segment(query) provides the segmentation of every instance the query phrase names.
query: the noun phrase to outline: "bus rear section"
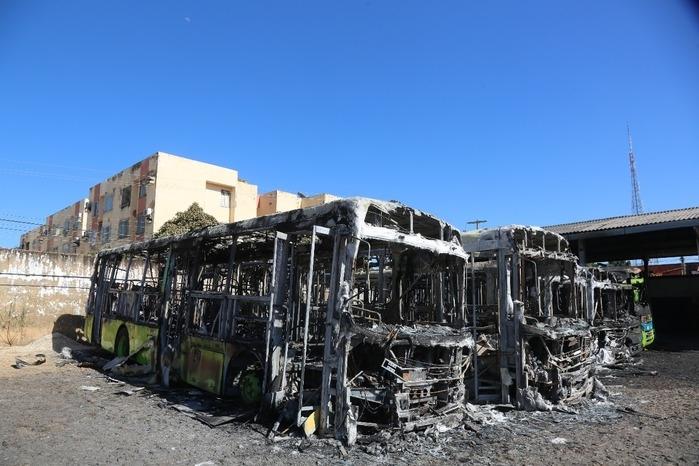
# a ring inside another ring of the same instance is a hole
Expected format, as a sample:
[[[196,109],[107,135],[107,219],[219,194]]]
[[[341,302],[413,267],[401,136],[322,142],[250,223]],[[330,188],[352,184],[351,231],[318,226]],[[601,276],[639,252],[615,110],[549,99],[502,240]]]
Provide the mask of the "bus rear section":
[[[132,357],[136,363],[154,369],[156,365],[156,355],[158,328],[162,302],[161,298],[160,281],[163,265],[158,255],[150,255],[142,251],[133,254],[113,253],[101,253],[96,259],[88,300],[84,333],[89,341],[120,357]]]

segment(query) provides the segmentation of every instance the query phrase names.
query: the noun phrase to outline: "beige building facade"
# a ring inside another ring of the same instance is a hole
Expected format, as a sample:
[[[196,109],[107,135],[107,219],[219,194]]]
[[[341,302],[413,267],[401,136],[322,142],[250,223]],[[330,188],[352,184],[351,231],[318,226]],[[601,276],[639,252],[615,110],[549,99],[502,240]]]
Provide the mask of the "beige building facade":
[[[162,152],[157,152],[90,188],[87,198],[47,217],[46,224],[21,235],[20,248],[45,252],[86,253],[152,238],[164,223],[174,217],[176,213],[185,210],[195,202],[222,223],[228,223],[263,215],[317,205],[336,199],[336,196],[325,194],[307,197],[278,190],[259,195],[257,186],[240,179],[235,170]]]
[[[84,243],[83,238],[87,231],[88,211],[87,213],[88,200],[84,199],[74,203],[55,213],[48,216],[44,225],[35,228],[22,235],[20,242],[21,248],[44,252],[67,253],[84,253],[89,252],[89,247]]]
[[[255,217],[257,204],[257,186],[239,180],[238,171],[161,152],[158,152],[90,188],[90,243],[96,247],[107,248],[151,238],[165,222],[174,217],[176,213],[185,210],[195,202],[222,224]]]
[[[300,208],[311,207],[329,202],[340,198],[329,194],[320,194],[312,196],[305,196],[278,190],[276,190],[260,195],[257,207],[257,216],[269,215],[274,213],[287,211]]]

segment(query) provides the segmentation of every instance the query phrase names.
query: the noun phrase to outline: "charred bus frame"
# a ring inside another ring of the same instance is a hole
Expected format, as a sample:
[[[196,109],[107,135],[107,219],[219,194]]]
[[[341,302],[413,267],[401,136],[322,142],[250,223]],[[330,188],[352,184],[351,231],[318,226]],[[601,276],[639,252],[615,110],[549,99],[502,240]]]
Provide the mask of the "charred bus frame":
[[[473,367],[472,396],[475,401],[511,403],[522,409],[550,409],[553,404],[576,401],[592,392],[594,381],[592,376],[594,344],[589,326],[583,312],[584,286],[576,280],[577,258],[569,251],[567,241],[560,235],[536,227],[515,225],[461,233],[464,250],[471,255],[469,270],[469,309],[476,342]]]
[[[585,302],[587,319],[593,326],[593,331],[597,340],[597,359],[600,364],[608,366],[635,362],[642,349],[641,319],[637,312],[633,287],[630,282],[630,273],[623,270],[611,270],[605,267],[579,267],[578,273],[581,282],[586,284],[586,297]]]
[[[166,381],[177,379],[221,395],[228,395],[282,413],[299,426],[310,418],[317,420],[319,431],[353,444],[358,430],[394,426],[408,431],[457,415],[464,400],[464,374],[470,362],[471,335],[465,327],[465,258],[458,231],[434,217],[403,205],[360,198],[339,200],[327,204],[209,228],[181,236],[157,239],[101,252],[97,258],[87,310],[86,333],[93,343],[122,354],[138,352]]]

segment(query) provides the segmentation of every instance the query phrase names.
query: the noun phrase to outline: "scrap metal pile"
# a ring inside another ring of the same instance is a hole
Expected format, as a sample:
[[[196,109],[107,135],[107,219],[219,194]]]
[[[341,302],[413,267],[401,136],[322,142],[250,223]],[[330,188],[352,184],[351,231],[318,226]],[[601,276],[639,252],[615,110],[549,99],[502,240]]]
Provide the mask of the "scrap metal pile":
[[[123,363],[133,359],[157,374],[164,386],[180,381],[259,409],[276,420],[275,429],[284,424],[353,444],[359,435],[391,430],[406,432],[461,421],[468,402],[511,404],[523,410],[548,409],[589,398],[597,385],[594,376],[600,341],[618,362],[628,339],[614,332],[626,328],[622,287],[608,286],[621,301],[610,302],[599,275],[579,268],[563,237],[539,228],[515,226],[461,234],[444,221],[404,205],[359,198],[335,201],[327,204],[208,228],[192,233],[103,251],[97,259],[88,306],[85,333],[89,340],[120,356]]]

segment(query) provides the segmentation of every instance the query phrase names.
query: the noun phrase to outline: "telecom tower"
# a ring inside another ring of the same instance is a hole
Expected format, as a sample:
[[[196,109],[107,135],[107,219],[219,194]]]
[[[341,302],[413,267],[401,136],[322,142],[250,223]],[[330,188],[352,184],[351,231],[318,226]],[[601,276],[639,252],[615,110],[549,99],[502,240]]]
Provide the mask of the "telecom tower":
[[[629,149],[628,155],[629,157],[629,164],[631,176],[632,190],[632,210],[633,214],[639,214],[643,213],[643,208],[640,193],[640,189],[637,177],[636,162],[635,155],[632,144],[632,140],[628,123],[627,124],[627,129]]]

